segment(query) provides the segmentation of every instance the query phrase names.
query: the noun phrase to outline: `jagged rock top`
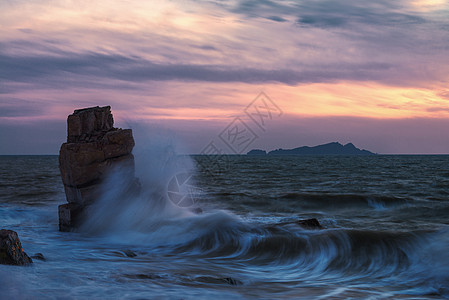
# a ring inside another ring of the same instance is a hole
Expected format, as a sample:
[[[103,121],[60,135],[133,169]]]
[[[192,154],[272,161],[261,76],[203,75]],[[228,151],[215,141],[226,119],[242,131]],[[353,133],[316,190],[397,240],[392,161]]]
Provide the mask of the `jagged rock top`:
[[[134,163],[131,152],[135,144],[133,138],[131,129],[120,129],[112,127],[114,123],[110,105],[102,107],[97,106],[88,108],[78,109],[67,118],[68,133],[67,142],[61,145],[59,159],[59,165],[63,182],[65,186],[77,188],[90,184],[104,178],[108,168],[116,163],[116,161],[128,161]]]
[[[67,121],[67,142],[70,143],[89,142],[97,140],[110,131],[117,130],[113,125],[114,123],[110,105],[102,107],[97,106],[95,107],[86,108],[75,110],[73,114],[69,115]]]

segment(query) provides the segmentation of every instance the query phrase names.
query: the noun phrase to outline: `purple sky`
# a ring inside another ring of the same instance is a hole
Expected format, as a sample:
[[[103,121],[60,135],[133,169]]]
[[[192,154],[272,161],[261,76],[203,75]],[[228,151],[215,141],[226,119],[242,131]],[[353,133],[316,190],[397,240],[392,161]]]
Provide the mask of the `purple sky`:
[[[449,153],[449,87],[449,3],[439,0],[385,1],[345,1],[341,0],[291,1],[250,0],[232,1],[115,1],[10,0],[0,2],[0,154],[57,154],[65,138],[67,115],[81,107],[111,105],[117,127],[132,127],[136,132],[136,141],[166,132],[190,153],[199,153],[212,141],[219,143],[223,152],[235,152],[220,139],[220,134],[239,116],[258,137],[247,147],[270,150],[338,141],[342,143],[352,142],[358,147],[381,153]],[[262,102],[252,102],[263,91],[282,112],[281,116],[273,115],[262,128],[245,115],[245,108],[252,103],[261,107]]]

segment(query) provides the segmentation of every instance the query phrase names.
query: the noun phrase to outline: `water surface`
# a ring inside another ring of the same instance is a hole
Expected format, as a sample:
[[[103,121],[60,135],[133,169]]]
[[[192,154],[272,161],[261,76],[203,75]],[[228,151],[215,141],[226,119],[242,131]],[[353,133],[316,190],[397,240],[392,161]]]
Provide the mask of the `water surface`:
[[[219,299],[242,298],[282,299],[371,298],[440,299],[449,297],[449,219],[449,156],[383,156],[353,157],[325,156],[299,157],[291,156],[271,157],[231,156],[215,165],[225,167],[213,170],[200,168],[215,157],[194,156],[188,162],[164,160],[140,160],[136,156],[137,172],[144,188],[139,197],[116,197],[120,184],[120,173],[114,174],[105,186],[105,194],[93,210],[81,233],[58,233],[57,206],[66,202],[59,173],[57,156],[0,156],[0,227],[17,231],[27,254],[43,253],[47,261],[35,260],[32,267],[0,266],[0,284],[6,296],[19,299],[51,298],[80,299],[112,298],[135,299],[165,298],[172,299],[215,298]],[[194,174],[195,189],[192,193],[198,207],[204,212],[198,215],[174,205],[167,196],[168,183],[173,175],[184,172]],[[279,223],[316,217],[326,229],[308,230],[293,224],[275,225]]]

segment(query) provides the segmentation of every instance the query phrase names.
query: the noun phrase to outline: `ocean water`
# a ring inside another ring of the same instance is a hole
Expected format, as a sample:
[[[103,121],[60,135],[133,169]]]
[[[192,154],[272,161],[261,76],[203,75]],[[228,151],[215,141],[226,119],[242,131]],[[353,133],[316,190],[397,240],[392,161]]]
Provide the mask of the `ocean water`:
[[[122,195],[124,178],[120,169],[113,173],[104,186],[104,196],[89,210],[89,218],[79,232],[58,232],[57,206],[66,202],[59,173],[57,156],[0,156],[0,227],[17,231],[25,251],[30,255],[41,252],[47,261],[35,260],[31,267],[0,266],[0,299],[290,299],[449,299],[449,156],[369,156],[363,157],[315,156],[306,157],[196,156],[192,157],[168,155],[164,148],[136,158],[136,173],[143,186],[139,195]],[[316,217],[325,228],[320,230],[305,229],[289,222]],[[181,178],[190,177],[178,191],[185,199],[181,208],[170,194],[175,177],[182,184]],[[201,214],[192,213],[190,204],[203,210]]]

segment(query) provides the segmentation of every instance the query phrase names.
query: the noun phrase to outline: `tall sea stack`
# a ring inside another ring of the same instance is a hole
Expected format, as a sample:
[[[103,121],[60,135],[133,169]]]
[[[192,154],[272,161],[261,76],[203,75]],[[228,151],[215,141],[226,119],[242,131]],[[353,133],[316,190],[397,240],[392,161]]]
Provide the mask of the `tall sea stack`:
[[[109,106],[101,107],[100,106],[76,110],[67,118],[67,142],[61,145],[59,156],[59,166],[68,204],[59,205],[59,231],[70,231],[79,225],[86,207],[93,203],[99,197],[101,192],[100,186],[111,169],[118,167],[125,171],[123,180],[139,185],[134,176],[134,158],[131,152],[135,144],[131,129],[119,129],[113,127],[113,117]]]

